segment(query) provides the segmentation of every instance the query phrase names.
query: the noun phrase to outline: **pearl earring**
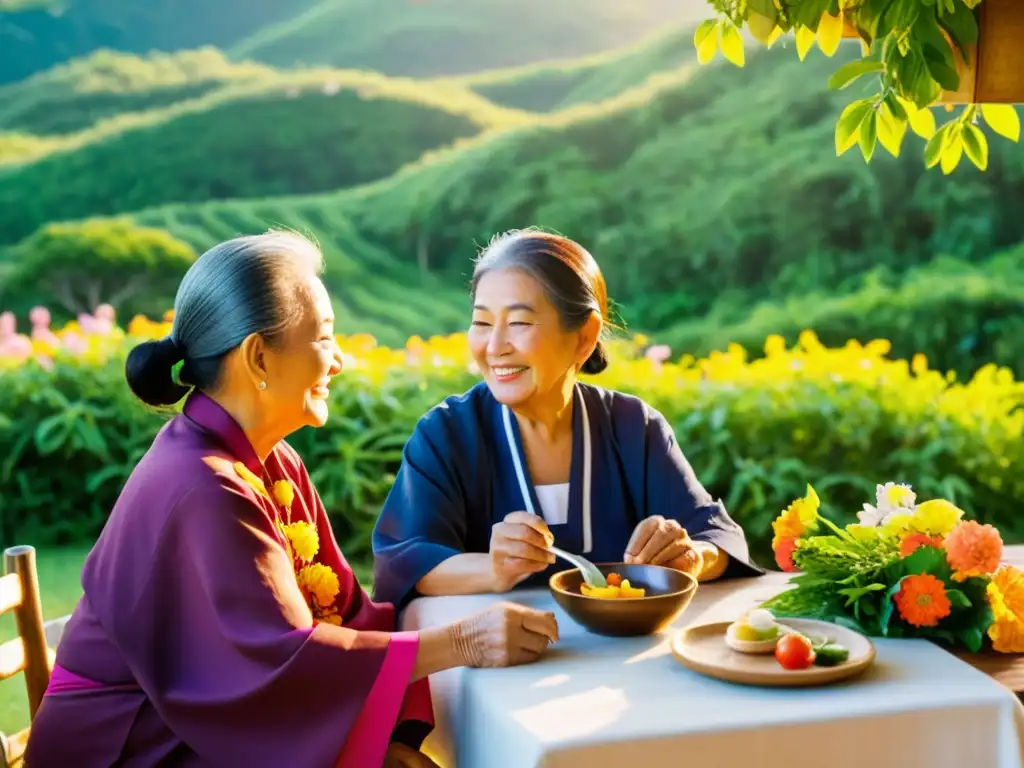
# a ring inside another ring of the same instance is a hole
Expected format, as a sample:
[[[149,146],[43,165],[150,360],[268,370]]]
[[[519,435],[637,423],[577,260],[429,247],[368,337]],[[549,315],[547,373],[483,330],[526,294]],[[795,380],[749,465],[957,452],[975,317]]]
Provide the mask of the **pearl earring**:
[[[267,387],[267,383],[264,381],[260,381],[258,386],[260,390],[265,390]]]

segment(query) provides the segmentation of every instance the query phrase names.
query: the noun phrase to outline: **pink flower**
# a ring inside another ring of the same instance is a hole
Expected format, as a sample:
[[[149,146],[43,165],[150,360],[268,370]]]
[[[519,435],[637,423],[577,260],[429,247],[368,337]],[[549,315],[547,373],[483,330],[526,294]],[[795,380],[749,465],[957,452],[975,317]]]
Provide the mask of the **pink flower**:
[[[7,311],[0,314],[0,343],[9,338],[14,336],[16,332],[17,322],[13,312]]]

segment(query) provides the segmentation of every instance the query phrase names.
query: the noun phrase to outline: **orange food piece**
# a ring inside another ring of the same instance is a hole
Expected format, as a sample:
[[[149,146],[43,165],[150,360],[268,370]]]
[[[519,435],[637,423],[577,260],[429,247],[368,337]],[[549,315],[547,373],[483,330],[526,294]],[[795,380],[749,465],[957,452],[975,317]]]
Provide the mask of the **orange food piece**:
[[[621,575],[614,573],[610,573],[606,578],[608,585],[617,587],[621,585],[622,579]]]

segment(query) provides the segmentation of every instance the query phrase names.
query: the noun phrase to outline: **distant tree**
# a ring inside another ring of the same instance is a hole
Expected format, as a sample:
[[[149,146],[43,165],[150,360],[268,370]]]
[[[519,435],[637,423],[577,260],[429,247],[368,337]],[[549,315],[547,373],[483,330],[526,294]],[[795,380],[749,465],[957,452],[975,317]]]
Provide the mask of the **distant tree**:
[[[162,312],[173,298],[178,282],[197,257],[193,248],[163,230],[136,226],[130,219],[116,218],[47,225],[12,249],[11,264],[2,288],[8,298],[32,296],[38,302],[55,302],[69,313],[91,312],[102,303],[109,303],[121,314]]]

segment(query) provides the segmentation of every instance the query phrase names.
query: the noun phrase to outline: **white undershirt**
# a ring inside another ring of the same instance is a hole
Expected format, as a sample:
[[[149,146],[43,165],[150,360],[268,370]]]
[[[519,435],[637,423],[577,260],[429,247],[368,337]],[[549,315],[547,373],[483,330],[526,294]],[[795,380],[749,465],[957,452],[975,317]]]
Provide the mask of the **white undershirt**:
[[[542,516],[547,524],[552,525],[566,524],[568,517],[569,483],[541,485],[534,486],[540,504]]]

